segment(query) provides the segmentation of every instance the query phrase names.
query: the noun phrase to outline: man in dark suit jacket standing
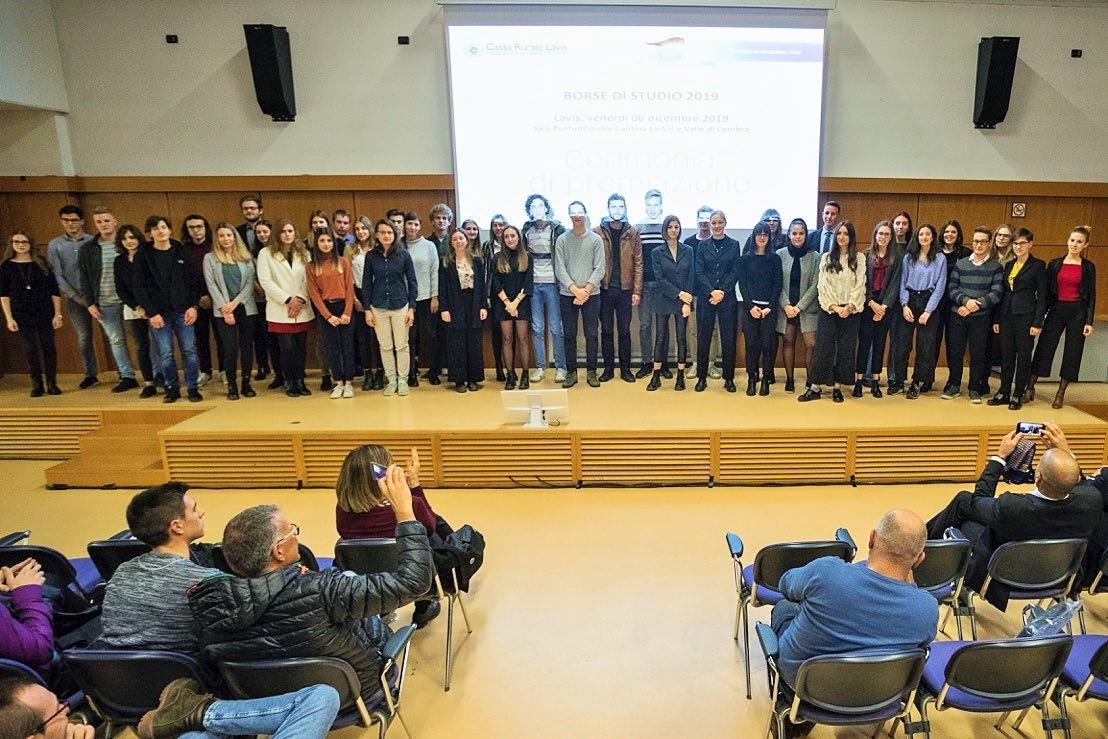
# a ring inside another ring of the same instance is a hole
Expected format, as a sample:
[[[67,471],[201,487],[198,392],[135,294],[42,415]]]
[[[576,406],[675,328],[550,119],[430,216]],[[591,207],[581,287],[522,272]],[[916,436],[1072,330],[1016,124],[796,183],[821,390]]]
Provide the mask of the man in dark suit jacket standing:
[[[983,586],[991,553],[1005,543],[1047,538],[1089,538],[1100,521],[1103,505],[1101,497],[1091,486],[1083,482],[1077,460],[1067,451],[1052,447],[1044,453],[1035,472],[1035,489],[1026,493],[1006,493],[996,496],[996,488],[1007,458],[1023,435],[1011,431],[1001,442],[997,455],[990,458],[972,493],[964,490],[956,494],[949,505],[928,522],[928,538],[940,539],[948,527],[957,527],[972,543],[971,561],[965,579],[966,585],[977,592]],[[990,586],[986,599],[1000,610],[1005,610],[1008,599],[1008,589],[995,583]]]
[[[821,255],[831,250],[835,243],[834,238],[834,231],[838,225],[841,208],[838,202],[832,200],[825,203],[821,213],[822,227],[808,233],[807,249]]]

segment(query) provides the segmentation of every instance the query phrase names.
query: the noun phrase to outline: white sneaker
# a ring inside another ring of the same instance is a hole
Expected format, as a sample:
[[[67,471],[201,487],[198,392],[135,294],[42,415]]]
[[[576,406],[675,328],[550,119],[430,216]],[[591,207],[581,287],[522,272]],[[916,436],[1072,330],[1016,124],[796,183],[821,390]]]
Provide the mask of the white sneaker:
[[[398,378],[397,380],[396,393],[401,396],[407,396],[409,393],[409,386],[406,378]]]
[[[567,376],[567,373],[565,369],[557,369],[556,373],[555,378],[556,383],[560,383],[564,382]]]
[[[354,394],[353,388],[352,384],[348,383],[342,388],[342,398],[353,398]]]
[[[720,369],[713,366],[708,370],[708,376],[713,379],[721,379],[722,373]]]
[[[212,378],[210,374],[205,372],[201,372],[198,377],[197,387],[202,387],[209,383]]]
[[[696,363],[694,362],[689,364],[685,371],[685,377],[688,379],[692,379],[696,377]]]
[[[530,382],[535,383],[541,382],[544,377],[544,370],[539,368],[531,370],[530,377]]]
[[[383,396],[391,396],[395,394],[397,389],[397,378],[394,376],[388,376],[386,379],[385,386],[383,389]]]
[[[343,395],[343,386],[337,384],[332,390],[330,394],[330,399],[340,399]]]

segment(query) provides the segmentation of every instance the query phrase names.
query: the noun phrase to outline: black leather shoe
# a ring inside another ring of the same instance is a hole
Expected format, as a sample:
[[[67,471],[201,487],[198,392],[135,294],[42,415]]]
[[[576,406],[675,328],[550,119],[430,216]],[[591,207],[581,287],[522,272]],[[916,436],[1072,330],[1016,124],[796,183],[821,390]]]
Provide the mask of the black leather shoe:
[[[1011,398],[1006,394],[1002,392],[998,392],[987,401],[987,405],[992,406],[1007,405]]]
[[[758,390],[758,381],[754,378],[749,378],[746,390],[746,395],[752,397],[756,395]]]
[[[822,395],[821,391],[815,389],[810,386],[804,393],[797,397],[798,402],[807,402],[821,399]]]
[[[599,376],[599,382],[604,383],[608,382],[614,378],[614,370],[610,369],[605,369]]]
[[[516,389],[517,383],[517,377],[514,371],[506,374],[506,378],[504,380],[504,389],[509,391]]]
[[[882,398],[883,394],[880,383],[880,382],[876,380],[872,383],[871,390],[871,395],[876,398]]]
[[[324,392],[328,392],[333,389],[334,385],[332,378],[330,374],[323,374],[321,378],[320,390]]]
[[[460,382],[456,382],[454,388],[455,392],[461,393],[465,393],[467,389],[465,383]]]
[[[655,391],[659,389],[661,385],[661,375],[660,371],[653,371],[651,377],[651,379],[646,388],[649,391]]]
[[[1022,408],[1022,404],[1019,398],[1012,398],[1008,404],[1008,409],[1013,411],[1017,411]]]
[[[279,389],[285,386],[285,382],[283,378],[278,376],[266,386],[270,390],[274,390]]]
[[[478,383],[474,382],[468,382],[467,385],[467,390],[471,392],[475,392],[481,389],[481,387]]]
[[[630,383],[634,383],[636,380],[636,376],[627,369],[620,370],[620,379],[626,382]]]
[[[415,372],[409,373],[408,382],[409,387],[413,388],[419,386],[419,375]],[[430,384],[439,384],[434,382],[433,382]]]
[[[726,392],[733,393],[737,392],[737,386],[733,380],[726,380],[724,384],[724,388]]]
[[[587,384],[591,387],[596,388],[600,386],[602,380],[597,375],[594,370],[587,373]]]
[[[852,393],[852,397],[857,398],[861,398],[863,394],[863,381],[856,381],[853,388]]]
[[[528,373],[525,371],[523,371],[520,376],[518,385],[518,389],[523,390],[529,389],[530,381]]]
[[[675,391],[684,391],[686,388],[685,376],[683,371],[679,371],[676,376],[675,385]]]
[[[249,381],[245,380],[241,382],[241,395],[244,397],[251,398],[256,397],[256,393],[252,387]]]
[[[641,379],[648,376],[652,374],[653,370],[651,366],[643,364],[635,374],[635,379]]]
[[[417,601],[412,623],[416,626],[417,630],[424,627],[440,614],[441,608],[439,601],[434,600],[432,601]]]
[[[768,396],[770,393],[770,385],[771,383],[769,379],[767,379],[762,381],[759,391],[759,396]]]
[[[181,397],[179,388],[166,388],[163,398],[163,403],[174,403]]]
[[[370,391],[374,389],[373,386],[374,385],[373,374],[368,371],[364,376],[361,389],[364,391]]]
[[[83,390],[88,389],[97,385],[101,383],[95,375],[93,376],[87,376],[83,379],[79,385],[79,389]]]
[[[839,388],[833,388],[832,394],[832,398],[833,402],[838,403],[844,402],[844,396]]]
[[[46,394],[52,396],[61,395],[62,391],[56,383],[52,382],[48,382],[46,388]]]
[[[140,393],[139,398],[144,399],[156,396],[157,392],[156,388],[152,385],[144,386]]]
[[[203,400],[202,396],[198,389],[188,389],[187,392],[187,399],[191,402],[195,403]]]
[[[293,398],[300,397],[300,393],[298,389],[293,385],[286,386],[285,392],[286,396]]]
[[[785,392],[790,393],[795,393],[795,383],[794,379],[790,378],[786,379],[784,387]]]
[[[139,387],[138,382],[133,378],[122,378],[117,385],[112,388],[111,393],[122,393]]]
[[[441,384],[441,380],[438,375],[433,375],[428,379],[428,383],[433,386],[437,386]],[[412,387],[418,386],[418,377],[415,384],[410,383],[408,384]]]
[[[41,381],[37,381],[32,384],[32,388],[30,392],[30,397],[34,398],[41,397],[45,395],[45,390],[44,386]]]
[[[503,368],[496,368],[496,381],[501,382],[505,382],[507,378],[505,372]]]
[[[911,400],[918,399],[921,393],[922,389],[922,385],[919,383],[912,383],[906,395],[907,399]]]
[[[300,396],[309,396],[312,394],[310,389],[306,385],[303,378],[296,383],[296,389]]]
[[[240,400],[240,395],[237,388],[233,385],[229,385],[227,391],[226,395],[228,400]]]
[[[706,379],[700,378],[702,379],[698,379],[694,387],[694,392],[701,392],[705,391],[707,386]]]
[[[887,394],[891,396],[899,394],[904,392],[904,387],[902,383],[895,383],[889,382]]]
[[[267,378],[269,373],[269,369],[264,367],[259,367],[254,375],[254,381],[261,381]]]

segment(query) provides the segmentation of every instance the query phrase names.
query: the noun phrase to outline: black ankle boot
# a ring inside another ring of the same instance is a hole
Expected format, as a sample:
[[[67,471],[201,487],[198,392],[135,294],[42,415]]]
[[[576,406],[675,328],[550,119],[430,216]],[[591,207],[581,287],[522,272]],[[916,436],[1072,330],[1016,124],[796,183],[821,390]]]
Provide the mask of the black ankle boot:
[[[756,377],[748,378],[748,383],[746,391],[746,395],[752,397],[756,395],[758,390],[758,381]]]
[[[770,379],[766,379],[762,381],[760,386],[759,393],[760,396],[768,396],[770,392]]]
[[[42,378],[40,377],[32,377],[32,388],[30,392],[30,397],[41,397],[45,394],[45,390]]]
[[[674,386],[675,391],[682,391],[686,390],[685,373],[684,369],[679,369],[676,374],[675,387]]]
[[[654,370],[651,375],[651,379],[646,388],[649,391],[654,391],[660,388],[661,384],[661,372],[658,370]]]
[[[530,381],[528,373],[524,368],[520,374],[519,378],[518,389],[525,390],[529,389]]]
[[[507,390],[512,390],[516,389],[517,383],[517,376],[513,369],[506,374],[504,389]],[[503,371],[501,371],[500,375],[504,375]]]

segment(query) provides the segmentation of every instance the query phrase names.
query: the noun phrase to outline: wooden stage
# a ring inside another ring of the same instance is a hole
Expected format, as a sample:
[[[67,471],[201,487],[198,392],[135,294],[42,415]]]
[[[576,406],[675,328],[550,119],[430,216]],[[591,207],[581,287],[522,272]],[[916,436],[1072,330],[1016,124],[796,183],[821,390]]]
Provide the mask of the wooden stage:
[[[83,487],[137,487],[177,478],[201,488],[332,487],[345,454],[358,443],[383,443],[398,457],[412,447],[419,448],[429,487],[567,487],[579,485],[670,485],[912,482],[974,479],[985,460],[1016,421],[1052,420],[1062,425],[1084,469],[1095,469],[1108,457],[1108,385],[1087,383],[1072,387],[1069,407],[1052,410],[1053,384],[1040,384],[1040,399],[1018,412],[970,404],[966,396],[943,402],[935,392],[914,402],[899,396],[876,399],[869,396],[835,405],[829,398],[801,405],[777,383],[769,397],[751,397],[723,392],[721,381],[711,381],[707,393],[673,392],[672,382],[649,394],[644,380],[632,385],[615,380],[595,390],[582,383],[570,391],[570,418],[564,425],[540,432],[504,424],[497,384],[489,381],[480,392],[463,394],[423,384],[404,399],[357,391],[354,399],[332,401],[322,393],[295,400],[261,387],[258,398],[227,402],[217,381],[203,389],[204,403],[164,405],[160,399],[140,400],[135,392],[112,396],[108,383],[88,391],[70,390],[80,378],[63,378],[63,396],[29,399],[24,376],[0,379],[0,457],[69,460],[47,472],[47,483]],[[554,388],[550,380],[533,387]]]

